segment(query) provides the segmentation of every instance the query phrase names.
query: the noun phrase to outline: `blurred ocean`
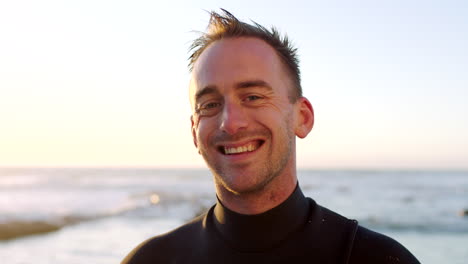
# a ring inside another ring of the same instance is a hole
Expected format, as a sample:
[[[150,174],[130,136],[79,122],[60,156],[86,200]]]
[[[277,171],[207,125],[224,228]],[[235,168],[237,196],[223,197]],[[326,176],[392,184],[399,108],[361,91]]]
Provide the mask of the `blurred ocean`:
[[[150,237],[170,230],[203,212],[216,201],[210,172],[206,170],[114,169],[23,169],[3,168],[0,172],[0,263],[17,264],[24,263],[47,264],[118,263],[137,244]],[[468,264],[468,216],[463,216],[464,211],[468,215],[468,172],[440,171],[367,171],[299,170],[299,182],[304,193],[322,205],[350,218],[357,219],[362,225],[391,236],[407,247],[422,263],[429,264],[450,263],[455,264]]]

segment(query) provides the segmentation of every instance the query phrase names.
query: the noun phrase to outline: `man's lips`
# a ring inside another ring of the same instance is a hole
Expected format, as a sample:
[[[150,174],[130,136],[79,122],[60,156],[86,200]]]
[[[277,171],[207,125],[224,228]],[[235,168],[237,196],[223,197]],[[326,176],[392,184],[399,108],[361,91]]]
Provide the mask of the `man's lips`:
[[[218,146],[218,149],[222,154],[227,155],[231,155],[242,154],[248,152],[252,152],[258,149],[264,142],[263,140],[253,140],[245,143],[237,144],[222,144]]]

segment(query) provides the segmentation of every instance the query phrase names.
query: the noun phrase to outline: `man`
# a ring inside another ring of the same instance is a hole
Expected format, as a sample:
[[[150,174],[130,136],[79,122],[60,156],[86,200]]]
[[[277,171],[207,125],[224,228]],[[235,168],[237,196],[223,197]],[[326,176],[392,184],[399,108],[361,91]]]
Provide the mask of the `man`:
[[[194,144],[213,173],[218,202],[208,212],[176,230],[147,240],[131,252],[122,263],[130,264],[161,263],[360,263],[419,263],[413,255],[401,245],[392,239],[359,226],[356,221],[347,219],[316,204],[312,199],[304,197],[297,182],[296,171],[296,137],[305,138],[313,127],[314,117],[312,105],[302,94],[296,49],[292,48],[287,38],[281,38],[275,29],[269,30],[257,24],[251,25],[241,22],[224,9],[222,15],[212,11],[208,31],[193,42],[190,63],[192,74],[190,85],[190,97],[193,113],[191,119]]]

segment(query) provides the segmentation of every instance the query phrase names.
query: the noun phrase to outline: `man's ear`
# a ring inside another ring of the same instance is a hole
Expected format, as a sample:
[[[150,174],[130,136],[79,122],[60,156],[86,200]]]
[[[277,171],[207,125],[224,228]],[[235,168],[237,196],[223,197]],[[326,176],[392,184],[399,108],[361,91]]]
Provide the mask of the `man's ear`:
[[[190,116],[191,126],[191,130],[194,144],[197,149],[198,149],[198,146],[196,136],[195,127],[195,123],[193,115]]]
[[[297,110],[297,116],[295,128],[295,134],[300,138],[305,138],[312,129],[314,124],[314,113],[313,108],[311,104],[307,98],[303,97],[300,97],[296,103],[297,105],[296,112]]]

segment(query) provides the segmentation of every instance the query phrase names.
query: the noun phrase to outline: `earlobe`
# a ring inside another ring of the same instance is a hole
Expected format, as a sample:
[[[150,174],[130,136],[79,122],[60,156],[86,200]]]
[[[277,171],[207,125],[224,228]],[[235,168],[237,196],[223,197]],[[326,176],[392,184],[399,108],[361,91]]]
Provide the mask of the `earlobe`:
[[[311,104],[307,98],[303,97],[300,97],[296,103],[298,104],[298,117],[296,121],[296,125],[295,134],[300,138],[305,138],[309,133],[312,129],[314,124],[314,113],[313,108]]]

